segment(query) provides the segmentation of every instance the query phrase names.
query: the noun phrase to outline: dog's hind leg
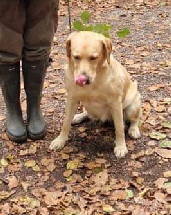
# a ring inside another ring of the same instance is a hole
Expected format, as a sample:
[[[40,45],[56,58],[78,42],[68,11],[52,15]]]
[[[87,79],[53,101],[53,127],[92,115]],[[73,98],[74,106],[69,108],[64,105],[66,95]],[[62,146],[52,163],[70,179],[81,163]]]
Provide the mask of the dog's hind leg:
[[[126,121],[127,119],[130,123],[130,126],[128,132],[129,136],[134,139],[136,139],[140,137],[139,124],[139,122],[141,114],[141,101],[139,92],[138,92],[132,103],[127,107],[126,107],[125,111]]]
[[[88,118],[88,114],[86,110],[84,109],[85,110],[81,113],[75,115],[72,121],[72,124],[78,124],[87,119]]]

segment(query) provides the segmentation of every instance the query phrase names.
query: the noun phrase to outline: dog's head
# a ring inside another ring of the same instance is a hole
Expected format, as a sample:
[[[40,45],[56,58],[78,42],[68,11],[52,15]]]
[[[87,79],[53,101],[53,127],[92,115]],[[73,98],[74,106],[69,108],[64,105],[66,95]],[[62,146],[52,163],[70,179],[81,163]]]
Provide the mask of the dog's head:
[[[111,40],[103,36],[103,35],[92,32],[86,31],[83,31],[79,32],[74,32],[70,34],[66,42],[67,57],[68,57],[71,62],[74,66],[74,76],[75,82],[77,85],[84,86],[84,85],[93,83],[93,82],[98,74],[99,69],[106,60],[109,65],[110,63],[110,56],[112,49],[112,45]]]

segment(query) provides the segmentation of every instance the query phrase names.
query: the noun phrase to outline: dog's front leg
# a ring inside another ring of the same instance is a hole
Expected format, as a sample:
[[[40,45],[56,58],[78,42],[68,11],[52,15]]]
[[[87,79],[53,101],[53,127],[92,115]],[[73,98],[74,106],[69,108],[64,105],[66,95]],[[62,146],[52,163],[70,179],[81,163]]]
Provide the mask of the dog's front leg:
[[[128,152],[125,141],[124,125],[123,118],[123,114],[122,103],[119,99],[118,101],[115,101],[112,106],[112,115],[115,127],[115,134],[116,136],[114,152],[115,153],[116,157],[124,157]]]
[[[71,128],[71,123],[74,116],[77,110],[78,103],[77,102],[72,96],[68,95],[68,96],[65,109],[65,118],[63,124],[62,129],[59,136],[51,142],[50,147],[51,150],[57,149],[58,150],[63,148],[65,144],[65,143],[68,139],[69,132]]]

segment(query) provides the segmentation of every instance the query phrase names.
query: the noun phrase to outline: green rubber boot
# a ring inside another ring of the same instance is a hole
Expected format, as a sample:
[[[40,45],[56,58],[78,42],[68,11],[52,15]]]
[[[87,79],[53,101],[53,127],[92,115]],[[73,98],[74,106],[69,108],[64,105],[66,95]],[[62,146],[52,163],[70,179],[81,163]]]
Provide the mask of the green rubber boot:
[[[25,142],[27,138],[27,135],[26,126],[24,125],[20,103],[20,63],[18,62],[19,63],[8,65],[0,65],[0,82],[5,103],[6,107],[6,113],[7,127],[6,131],[8,136],[10,140],[20,143],[21,142]]]
[[[40,106],[41,99],[44,80],[47,69],[47,61],[29,61],[23,60],[22,67],[23,68],[24,86],[26,92],[27,100],[27,116],[28,124],[27,131],[30,138],[34,140],[42,139],[45,136],[46,132],[46,124],[42,115],[42,112]]]

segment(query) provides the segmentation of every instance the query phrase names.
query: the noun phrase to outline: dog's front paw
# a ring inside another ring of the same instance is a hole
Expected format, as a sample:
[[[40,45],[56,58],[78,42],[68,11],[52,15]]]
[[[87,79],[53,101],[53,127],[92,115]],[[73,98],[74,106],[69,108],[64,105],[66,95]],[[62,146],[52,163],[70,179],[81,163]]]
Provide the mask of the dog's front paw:
[[[66,140],[65,139],[60,137],[59,135],[57,138],[52,141],[49,148],[52,150],[58,150],[62,149],[65,145]]]
[[[125,156],[128,152],[128,150],[126,146],[116,146],[114,149],[114,154],[115,152],[116,157],[120,158]]]
[[[73,119],[72,122],[72,124],[78,124],[85,120],[87,118],[87,114],[84,112],[82,113],[76,114]]]
[[[129,136],[134,139],[138,139],[141,135],[140,134],[139,128],[137,127],[130,127],[128,131]]]

